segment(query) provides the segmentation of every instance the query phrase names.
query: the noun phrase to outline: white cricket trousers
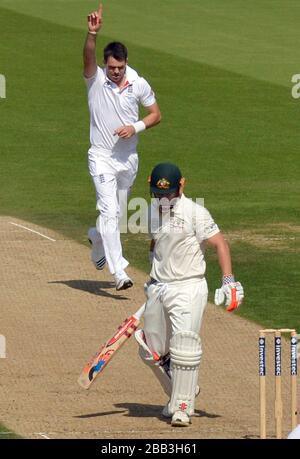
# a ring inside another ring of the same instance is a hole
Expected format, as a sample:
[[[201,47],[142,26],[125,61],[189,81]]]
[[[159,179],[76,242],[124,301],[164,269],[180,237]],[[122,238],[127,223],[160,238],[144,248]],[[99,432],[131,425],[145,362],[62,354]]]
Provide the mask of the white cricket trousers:
[[[201,326],[203,314],[207,303],[208,290],[205,278],[197,278],[184,281],[173,282],[169,283],[158,283],[150,284],[147,290],[147,299],[144,317],[144,330],[146,342],[151,351],[161,357],[165,356],[169,351],[169,346],[170,340],[174,334],[183,331],[192,331],[199,334]]]
[[[138,166],[138,158],[137,153],[133,153],[128,156],[126,160],[121,162],[116,155],[106,156],[97,155],[93,150],[90,150],[88,158],[89,162],[89,170],[93,180],[96,192],[97,209],[99,210],[100,214],[96,222],[96,228],[101,237],[108,266],[112,275],[123,270],[128,266],[128,261],[122,256],[122,248],[120,234],[120,220],[127,206],[127,200],[130,189],[136,177]]]

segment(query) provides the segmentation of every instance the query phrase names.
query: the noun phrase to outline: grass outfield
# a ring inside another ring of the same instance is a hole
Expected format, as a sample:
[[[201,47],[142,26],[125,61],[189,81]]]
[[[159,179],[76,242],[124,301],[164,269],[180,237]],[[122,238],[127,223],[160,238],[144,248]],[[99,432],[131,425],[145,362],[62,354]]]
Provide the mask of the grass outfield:
[[[18,435],[5,428],[1,423],[0,425],[0,440],[5,439],[19,439],[22,438]]]
[[[294,52],[300,47],[300,37],[298,31],[300,6],[298,0],[252,0],[248,2],[241,0],[232,0],[225,2],[221,0],[150,0],[103,0],[105,18],[104,33],[113,38],[120,39],[132,44],[137,44],[158,51],[162,50],[175,56],[233,71],[237,73],[290,87],[290,77],[298,67],[298,54]],[[48,3],[43,0],[0,0],[0,5],[14,11],[62,25],[83,30],[85,26],[86,13],[92,11],[98,6],[98,0],[52,0]]]
[[[140,136],[140,169],[132,196],[148,196],[146,178],[155,163],[164,160],[171,160],[179,164],[188,180],[186,194],[191,197],[202,197],[221,228],[231,236],[235,271],[245,288],[247,299],[238,314],[267,326],[300,328],[298,308],[299,288],[299,190],[300,101],[291,97],[291,76],[300,72],[298,54],[300,37],[297,31],[300,15],[299,4],[291,0],[274,0],[270,8],[267,0],[256,0],[246,4],[241,0],[232,0],[229,7],[221,0],[186,0],[183,5],[177,0],[156,1],[136,0],[121,1],[111,0],[106,2],[104,34],[98,41],[100,61],[102,45],[114,38],[128,43],[130,64],[149,80],[156,92],[164,116],[160,126]],[[0,99],[0,212],[4,215],[14,215],[58,230],[86,244],[86,231],[96,218],[94,191],[87,172],[86,153],[88,146],[88,114],[85,89],[82,79],[81,55],[85,32],[85,15],[98,4],[93,1],[0,0],[0,73],[5,75],[7,83],[7,99]],[[144,236],[124,235],[125,253],[134,265],[148,271],[147,258],[148,244]],[[219,273],[213,252],[208,252],[208,280],[211,293],[219,284]]]
[[[299,180],[298,159],[300,102],[291,98],[290,88],[256,79],[198,62],[201,58],[201,48],[195,52],[197,62],[129,43],[132,64],[152,82],[162,109],[163,121],[160,126],[141,136],[140,147],[140,169],[133,196],[147,196],[146,178],[154,163],[163,160],[173,160],[179,164],[188,180],[187,194],[192,197],[202,197],[223,230],[237,232],[243,244],[236,238],[232,248],[236,272],[245,285],[247,296],[247,303],[240,313],[265,324],[282,325],[292,320],[295,326],[296,308],[297,241],[299,233],[296,196],[299,192]],[[85,90],[81,77],[81,56],[84,32],[79,30],[1,9],[1,33],[5,39],[1,39],[0,49],[3,66],[0,70],[7,78],[7,100],[0,100],[1,106],[1,213],[19,216],[59,230],[82,242],[86,241],[86,228],[95,220],[94,191],[86,170],[86,151],[88,147],[88,115]],[[125,236],[125,249],[128,256],[137,266],[147,269],[147,248],[143,237],[136,238],[140,246],[140,251],[131,250],[133,236]],[[219,276],[214,266],[209,266],[208,273],[211,292],[217,286]],[[205,34],[208,27],[201,15],[197,19],[205,43]],[[81,14],[83,2],[69,2],[74,16],[76,9]],[[252,231],[257,240],[248,243],[244,233]],[[275,29],[281,10],[272,9]],[[223,45],[232,37],[224,33]],[[115,37],[103,36],[102,44]],[[52,12],[61,13],[62,1],[59,9],[52,8]],[[143,20],[134,15],[131,23]],[[296,42],[291,41],[290,46],[296,51]],[[27,0],[27,6],[40,4]],[[249,53],[253,43],[249,40]],[[239,34],[243,35],[242,23]],[[257,16],[262,12],[258,6]],[[259,45],[253,37],[257,49]]]

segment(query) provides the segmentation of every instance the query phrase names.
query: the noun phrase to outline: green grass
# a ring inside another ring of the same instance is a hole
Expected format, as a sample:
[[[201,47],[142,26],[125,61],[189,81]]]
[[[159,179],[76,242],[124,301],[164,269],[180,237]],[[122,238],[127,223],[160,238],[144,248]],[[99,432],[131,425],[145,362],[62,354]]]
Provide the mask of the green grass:
[[[162,50],[175,56],[233,71],[237,73],[290,87],[291,75],[298,72],[298,51],[300,44],[300,37],[298,31],[300,8],[298,0],[252,0],[248,2],[241,0],[224,1],[220,0],[155,0],[148,1],[144,0],[103,0],[104,8],[104,33],[113,38],[121,39],[132,44],[138,43],[142,46],[154,50],[158,53]],[[48,3],[43,0],[0,0],[0,5],[14,11],[62,25],[79,29],[85,29],[85,19],[88,12],[95,10],[98,4],[98,0],[52,0]]]
[[[299,284],[299,190],[300,101],[291,98],[291,75],[300,72],[298,54],[300,38],[297,29],[300,17],[299,4],[291,0],[274,0],[271,8],[267,0],[256,1],[188,0],[183,4],[178,0],[154,1],[130,0],[104,2],[107,7],[103,35],[99,41],[99,61],[103,44],[112,39],[125,40],[129,47],[130,64],[149,80],[155,90],[163,115],[161,126],[140,135],[140,168],[132,196],[148,197],[147,176],[157,161],[170,160],[179,164],[187,179],[186,195],[195,198],[201,196],[224,232],[235,232],[232,252],[235,273],[245,286],[246,300],[238,314],[267,326],[300,327],[298,310]],[[53,0],[51,4],[40,0],[0,0],[0,72],[7,77],[7,99],[0,101],[1,136],[0,141],[0,214],[20,217],[57,230],[81,242],[86,242],[86,231],[96,218],[93,186],[88,175],[86,161],[89,133],[88,113],[81,64],[86,12],[96,7],[94,1]],[[144,235],[124,235],[124,250],[133,265],[148,271],[147,253],[148,243]],[[220,277],[215,255],[209,250],[207,274],[211,295],[218,284]],[[254,241],[244,236],[249,231],[257,237]]]
[[[297,202],[295,198],[299,192],[299,163],[298,156],[299,134],[298,123],[300,104],[292,99],[286,87],[265,82],[207,65],[131,44],[130,52],[135,58],[133,64],[148,78],[155,89],[163,114],[163,121],[160,126],[141,136],[140,147],[140,170],[132,196],[148,196],[146,178],[155,163],[162,160],[171,160],[179,164],[188,180],[186,191],[190,197],[204,197],[206,206],[210,209],[219,225],[226,231],[261,228],[265,224],[286,222],[297,223]],[[1,33],[7,38],[0,43],[1,60],[7,81],[7,100],[1,100],[1,180],[0,184],[1,213],[15,215],[56,229],[80,241],[86,241],[86,229],[95,219],[94,190],[86,170],[86,151],[88,147],[88,115],[85,90],[81,75],[81,54],[84,35],[81,31],[50,23],[1,9]],[[251,254],[247,271],[251,282],[246,286],[247,296],[257,304],[262,302],[259,292],[264,286],[259,268],[259,260],[266,260],[266,255],[261,249],[244,245],[245,260]],[[130,242],[133,236],[128,236],[125,250],[134,264],[146,269],[146,246],[144,237],[137,238],[142,248],[137,255]],[[269,251],[273,263],[269,268],[272,285],[278,278],[278,264],[287,258]],[[234,253],[235,271],[244,282],[240,264]],[[295,250],[289,248],[288,259],[296,256]],[[284,272],[290,276],[289,262]],[[252,282],[257,288],[249,292]],[[12,33],[17,26],[21,33]],[[102,37],[103,44],[111,37]],[[269,314],[273,306],[271,300]]]
[[[21,437],[13,432],[12,432],[6,428],[1,424],[0,425],[0,440],[5,439],[20,439]]]

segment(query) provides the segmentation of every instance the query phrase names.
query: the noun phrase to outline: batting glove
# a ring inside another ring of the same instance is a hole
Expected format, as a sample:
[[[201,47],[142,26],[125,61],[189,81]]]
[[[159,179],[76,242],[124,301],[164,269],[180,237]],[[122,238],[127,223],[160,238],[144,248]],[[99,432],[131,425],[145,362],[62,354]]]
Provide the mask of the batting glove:
[[[232,276],[223,276],[223,284],[220,289],[216,289],[215,294],[215,298],[214,303],[218,306],[222,305],[225,301],[226,308],[228,312],[232,312],[233,310],[237,309],[242,302],[244,297],[244,291],[242,286],[240,282],[235,282],[234,277]]]

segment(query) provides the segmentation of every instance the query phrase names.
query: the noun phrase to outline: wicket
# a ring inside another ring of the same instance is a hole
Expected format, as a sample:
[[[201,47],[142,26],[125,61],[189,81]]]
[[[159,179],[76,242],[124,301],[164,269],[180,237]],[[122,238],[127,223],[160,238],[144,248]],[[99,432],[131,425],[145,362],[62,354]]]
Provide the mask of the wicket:
[[[275,370],[275,411],[276,439],[282,439],[282,417],[283,415],[281,378],[282,368],[282,358],[281,334],[290,334],[290,365],[291,387],[291,408],[292,430],[297,426],[297,334],[295,329],[264,329],[259,331],[259,369],[260,391],[260,439],[266,439],[266,355],[266,334],[274,334]]]

